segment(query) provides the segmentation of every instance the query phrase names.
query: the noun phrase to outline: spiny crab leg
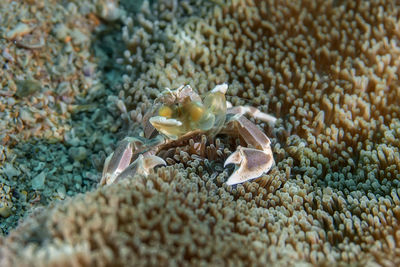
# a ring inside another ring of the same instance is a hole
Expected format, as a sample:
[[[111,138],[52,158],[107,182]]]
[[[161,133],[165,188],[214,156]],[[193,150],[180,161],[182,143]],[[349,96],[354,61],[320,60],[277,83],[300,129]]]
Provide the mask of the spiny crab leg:
[[[152,148],[157,146],[158,143],[162,143],[164,141],[160,139],[144,140],[146,139],[127,137],[120,142],[115,151],[106,158],[100,183],[102,185],[107,184],[111,184],[117,181],[136,174],[141,174],[148,175],[149,171],[156,166],[161,165],[166,165],[166,162],[162,158],[155,156],[151,150]],[[139,154],[139,153],[147,152],[143,154]]]
[[[273,154],[270,145],[270,140],[256,125],[239,113],[231,117],[227,123],[226,127],[221,131],[232,134],[237,133],[244,140],[246,144],[255,148],[238,146],[240,147],[226,159],[224,166],[231,164],[239,165],[228,179],[226,184],[231,185],[245,182],[246,181],[260,177],[264,173],[268,172],[274,164]],[[259,111],[258,114],[263,113]]]

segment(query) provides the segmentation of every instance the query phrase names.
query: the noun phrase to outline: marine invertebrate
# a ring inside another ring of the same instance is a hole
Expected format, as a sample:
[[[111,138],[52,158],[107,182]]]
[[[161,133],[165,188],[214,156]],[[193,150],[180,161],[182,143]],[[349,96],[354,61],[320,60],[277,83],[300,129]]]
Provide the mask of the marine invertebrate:
[[[269,138],[255,125],[243,116],[249,112],[253,117],[272,123],[277,120],[273,117],[264,113],[253,107],[227,107],[225,96],[228,87],[225,83],[217,86],[205,95],[203,99],[188,85],[180,87],[173,91],[167,88],[155,101],[153,108],[146,114],[143,123],[144,137],[149,139],[140,139],[136,137],[126,137],[113,153],[106,159],[100,184],[110,184],[116,181],[132,176],[140,171],[142,174],[146,174],[157,165],[166,165],[165,161],[157,155],[161,150],[172,147],[171,143],[180,143],[184,140],[188,140],[194,136],[204,134],[214,136],[221,132],[239,136],[247,144],[253,147],[240,147],[227,158],[224,165],[235,164],[240,165],[228,179],[227,184],[231,185],[240,183],[260,177],[264,173],[268,172],[274,162]],[[196,151],[198,155],[201,147],[198,143]]]

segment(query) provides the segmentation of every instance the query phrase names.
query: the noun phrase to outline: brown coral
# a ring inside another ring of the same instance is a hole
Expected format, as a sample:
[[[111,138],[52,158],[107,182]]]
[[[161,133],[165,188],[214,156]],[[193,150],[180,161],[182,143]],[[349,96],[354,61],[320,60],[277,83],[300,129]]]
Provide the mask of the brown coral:
[[[384,265],[398,265],[400,236],[399,181],[399,69],[399,7],[395,1],[272,1],[233,0],[222,3],[215,1],[160,1],[150,10],[147,4],[135,21],[128,17],[122,34],[128,48],[120,63],[124,63],[128,72],[120,89],[119,97],[131,111],[131,117],[140,121],[141,114],[158,92],[165,86],[173,88],[188,83],[202,93],[216,84],[227,82],[231,85],[228,93],[233,104],[251,104],[280,118],[275,129],[260,124],[271,136],[277,167],[258,181],[231,188],[223,184],[224,172],[214,179],[199,175],[199,168],[176,164],[180,172],[171,174],[169,169],[160,171],[146,180],[130,181],[96,191],[46,213],[46,225],[40,227],[48,236],[38,250],[51,252],[50,248],[55,246],[57,252],[78,244],[85,249],[71,258],[106,263],[120,259],[122,265],[130,257],[143,263],[207,263],[218,264],[227,261],[258,264],[273,263],[353,264],[378,263]],[[33,231],[28,228],[26,238],[20,235],[22,227],[9,237],[11,255],[22,244],[29,244]],[[277,177],[291,176],[283,186],[277,185],[270,190],[267,185]],[[32,257],[29,248],[18,252],[20,256]]]
[[[228,259],[231,264],[240,261],[249,261],[256,256],[262,263],[276,255],[264,252],[269,240],[267,235],[259,235],[260,231],[275,220],[266,207],[267,201],[251,201],[248,196],[266,190],[255,186],[247,188],[240,185],[235,191],[222,186],[218,186],[207,177],[202,178],[192,171],[187,172],[177,166],[159,170],[157,175],[151,175],[147,178],[141,177],[119,183],[73,199],[51,210],[36,216],[35,220],[21,226],[7,238],[8,247],[2,249],[3,264],[40,263],[52,264],[107,265],[122,265],[133,262],[146,265],[182,264],[188,262],[197,265],[207,263],[220,264]]]

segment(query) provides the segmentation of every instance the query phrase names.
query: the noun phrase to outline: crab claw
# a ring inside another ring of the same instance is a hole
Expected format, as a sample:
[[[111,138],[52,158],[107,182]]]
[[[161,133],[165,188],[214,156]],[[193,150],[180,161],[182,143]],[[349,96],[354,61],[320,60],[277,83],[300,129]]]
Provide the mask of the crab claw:
[[[150,155],[144,156],[140,154],[137,159],[133,162],[123,171],[115,178],[114,182],[118,182],[119,181],[133,176],[136,174],[141,174],[147,176],[154,167],[161,165],[166,165],[166,163],[163,159],[159,157],[154,155]]]
[[[114,152],[107,157],[103,169],[102,178],[99,184],[109,184],[113,183],[115,179],[122,171],[128,167],[131,161],[133,155],[132,148],[132,143],[126,139],[121,142]]]
[[[149,145],[151,146],[162,141],[163,140],[153,139],[153,143],[149,141],[147,143],[139,138],[135,138],[127,137],[119,143],[115,151],[106,158],[100,183],[102,185],[107,184],[111,184],[128,176],[137,173],[148,174],[149,170],[158,165],[166,165],[165,161],[161,158],[153,155],[148,155],[144,156],[138,153],[143,153]]]
[[[268,172],[274,163],[273,155],[271,150],[264,151],[252,148],[240,147],[227,158],[224,164],[224,167],[229,164],[239,165],[228,179],[226,183],[229,185],[233,185],[247,181],[253,179],[260,177],[262,174]]]

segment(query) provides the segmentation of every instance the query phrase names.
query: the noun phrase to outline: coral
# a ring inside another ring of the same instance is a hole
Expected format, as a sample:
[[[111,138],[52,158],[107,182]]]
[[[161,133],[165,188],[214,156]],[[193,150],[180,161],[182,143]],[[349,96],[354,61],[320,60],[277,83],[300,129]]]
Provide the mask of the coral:
[[[169,163],[177,164],[145,179],[137,177],[133,180],[100,189],[75,198],[27,221],[3,240],[2,255],[4,260],[52,263],[66,260],[78,263],[122,264],[131,262],[161,264],[220,264],[226,262],[260,265],[273,264],[364,264],[398,265],[400,236],[399,183],[400,90],[399,83],[399,7],[396,1],[257,1],[249,0],[215,1],[160,1],[150,8],[146,1],[137,17],[125,16],[122,33],[127,49],[119,62],[126,70],[118,95],[121,112],[118,125],[129,118],[138,123],[157,93],[166,86],[173,88],[187,83],[202,93],[222,82],[230,83],[229,99],[234,105],[251,104],[279,118],[275,127],[257,122],[271,137],[276,164],[269,174],[253,182],[233,187],[223,184],[229,172],[219,167],[217,158],[225,156],[221,153],[209,162],[191,158],[190,146],[176,150]],[[120,129],[122,134],[130,134],[136,123]],[[221,140],[228,150],[235,141]],[[208,145],[208,151],[222,151]]]
[[[174,166],[165,168],[145,178],[138,176],[78,197],[71,199],[48,212],[42,212],[10,234],[7,239],[8,246],[1,250],[2,264],[15,265],[36,262],[48,265],[71,264],[87,265],[120,266],[134,262],[138,265],[152,265],[181,264],[187,262],[197,265],[206,263],[216,265],[224,262],[232,264],[257,258],[260,263],[273,259],[276,252],[266,252],[267,245],[270,241],[268,236],[259,234],[264,227],[276,220],[273,216],[285,216],[282,212],[269,213],[266,190],[256,185],[245,187],[240,185],[234,190],[221,183],[227,177],[216,177],[214,182],[207,175],[199,176],[196,168],[184,169],[181,163]],[[259,192],[259,199],[248,201],[252,193]],[[294,258],[286,258],[283,262],[294,262]],[[293,247],[288,247],[284,253],[290,253]],[[271,225],[271,232],[276,227]],[[39,248],[36,242],[42,244]]]

